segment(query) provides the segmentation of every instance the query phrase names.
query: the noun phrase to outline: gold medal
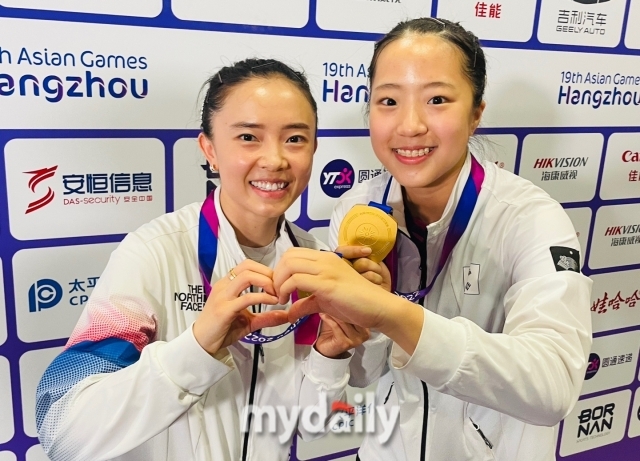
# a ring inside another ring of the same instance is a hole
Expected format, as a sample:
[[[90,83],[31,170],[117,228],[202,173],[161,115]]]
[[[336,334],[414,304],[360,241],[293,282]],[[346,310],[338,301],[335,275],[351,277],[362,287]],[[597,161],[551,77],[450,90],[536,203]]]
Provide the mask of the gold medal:
[[[373,261],[379,263],[386,257],[393,247],[395,242],[397,231],[397,222],[389,215],[380,209],[373,206],[361,205],[355,205],[347,214],[343,219],[339,230],[338,241],[338,245],[363,246],[371,247],[372,252],[369,258]]]

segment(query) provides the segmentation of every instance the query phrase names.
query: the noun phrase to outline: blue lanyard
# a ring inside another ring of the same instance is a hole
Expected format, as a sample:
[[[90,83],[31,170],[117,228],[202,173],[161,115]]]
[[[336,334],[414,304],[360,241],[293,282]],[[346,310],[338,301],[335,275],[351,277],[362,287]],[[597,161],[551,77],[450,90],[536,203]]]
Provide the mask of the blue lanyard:
[[[219,221],[215,203],[214,194],[213,190],[205,200],[202,206],[199,219],[198,257],[200,273],[203,283],[205,294],[208,297],[211,291],[211,280],[215,263],[217,256],[219,233]],[[307,320],[308,315],[299,319],[278,335],[272,336],[263,335],[258,332],[253,332],[240,339],[243,342],[251,344],[263,344],[275,341],[289,334],[295,330]],[[299,247],[297,240],[292,232],[288,223],[284,224],[289,237],[294,247]],[[295,302],[295,296],[292,295],[292,302]]]
[[[485,174],[484,170],[475,158],[471,155],[471,169],[460,198],[455,210],[444,242],[442,251],[435,274],[430,284],[423,289],[408,293],[403,293],[396,290],[399,273],[397,243],[384,261],[390,271],[395,294],[399,296],[414,302],[423,298],[431,291],[439,275],[445,266],[448,259],[456,245],[468,227],[474,209],[477,202]],[[383,196],[383,206],[389,208],[387,203],[392,177],[388,183]]]

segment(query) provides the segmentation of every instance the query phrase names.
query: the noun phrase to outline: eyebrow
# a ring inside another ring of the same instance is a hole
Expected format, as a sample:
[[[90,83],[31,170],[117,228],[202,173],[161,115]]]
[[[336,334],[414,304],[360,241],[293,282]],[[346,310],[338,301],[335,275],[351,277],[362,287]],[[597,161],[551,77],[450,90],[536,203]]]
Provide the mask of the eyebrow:
[[[239,122],[231,125],[232,128],[244,128],[261,129],[265,129],[265,125],[256,123],[246,122]],[[305,123],[299,122],[301,123],[294,123],[285,125],[282,129],[286,130],[297,129],[309,130],[311,129],[309,125]]]
[[[444,82],[437,81],[435,82],[431,82],[422,86],[423,89],[433,88],[434,87],[445,87],[453,89],[456,88],[452,84]],[[401,85],[393,83],[387,83],[374,87],[378,90],[383,89],[400,89]]]

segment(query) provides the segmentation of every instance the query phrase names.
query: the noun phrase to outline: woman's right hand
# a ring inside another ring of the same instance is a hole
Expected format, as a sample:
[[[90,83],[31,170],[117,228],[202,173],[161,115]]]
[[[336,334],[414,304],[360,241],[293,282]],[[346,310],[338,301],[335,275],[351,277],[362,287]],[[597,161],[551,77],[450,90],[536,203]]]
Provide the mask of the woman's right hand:
[[[230,345],[249,333],[263,328],[277,326],[288,322],[287,312],[283,310],[275,310],[255,314],[248,310],[249,306],[262,304],[275,305],[278,301],[272,281],[273,271],[267,267],[251,260],[245,260],[213,285],[211,292],[200,315],[193,326],[193,333],[196,340],[209,354],[213,355],[219,350]],[[250,286],[262,288],[262,292],[242,294]]]

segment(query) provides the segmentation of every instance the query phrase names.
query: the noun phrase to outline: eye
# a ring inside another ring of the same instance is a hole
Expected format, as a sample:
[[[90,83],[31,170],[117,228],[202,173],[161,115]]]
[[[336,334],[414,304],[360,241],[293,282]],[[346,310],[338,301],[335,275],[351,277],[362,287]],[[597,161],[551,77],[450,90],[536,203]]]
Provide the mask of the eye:
[[[436,96],[432,98],[431,98],[428,103],[431,104],[438,105],[443,104],[446,102],[446,98],[445,98],[441,96]]]
[[[383,98],[379,103],[385,106],[396,106],[397,104],[395,100],[391,98]]]
[[[306,138],[301,135],[295,135],[290,137],[289,137],[286,142],[289,143],[301,143],[307,140],[306,139]]]
[[[257,139],[254,135],[244,133],[246,134],[243,134],[239,135],[239,139],[246,142],[249,142],[257,140]]]

